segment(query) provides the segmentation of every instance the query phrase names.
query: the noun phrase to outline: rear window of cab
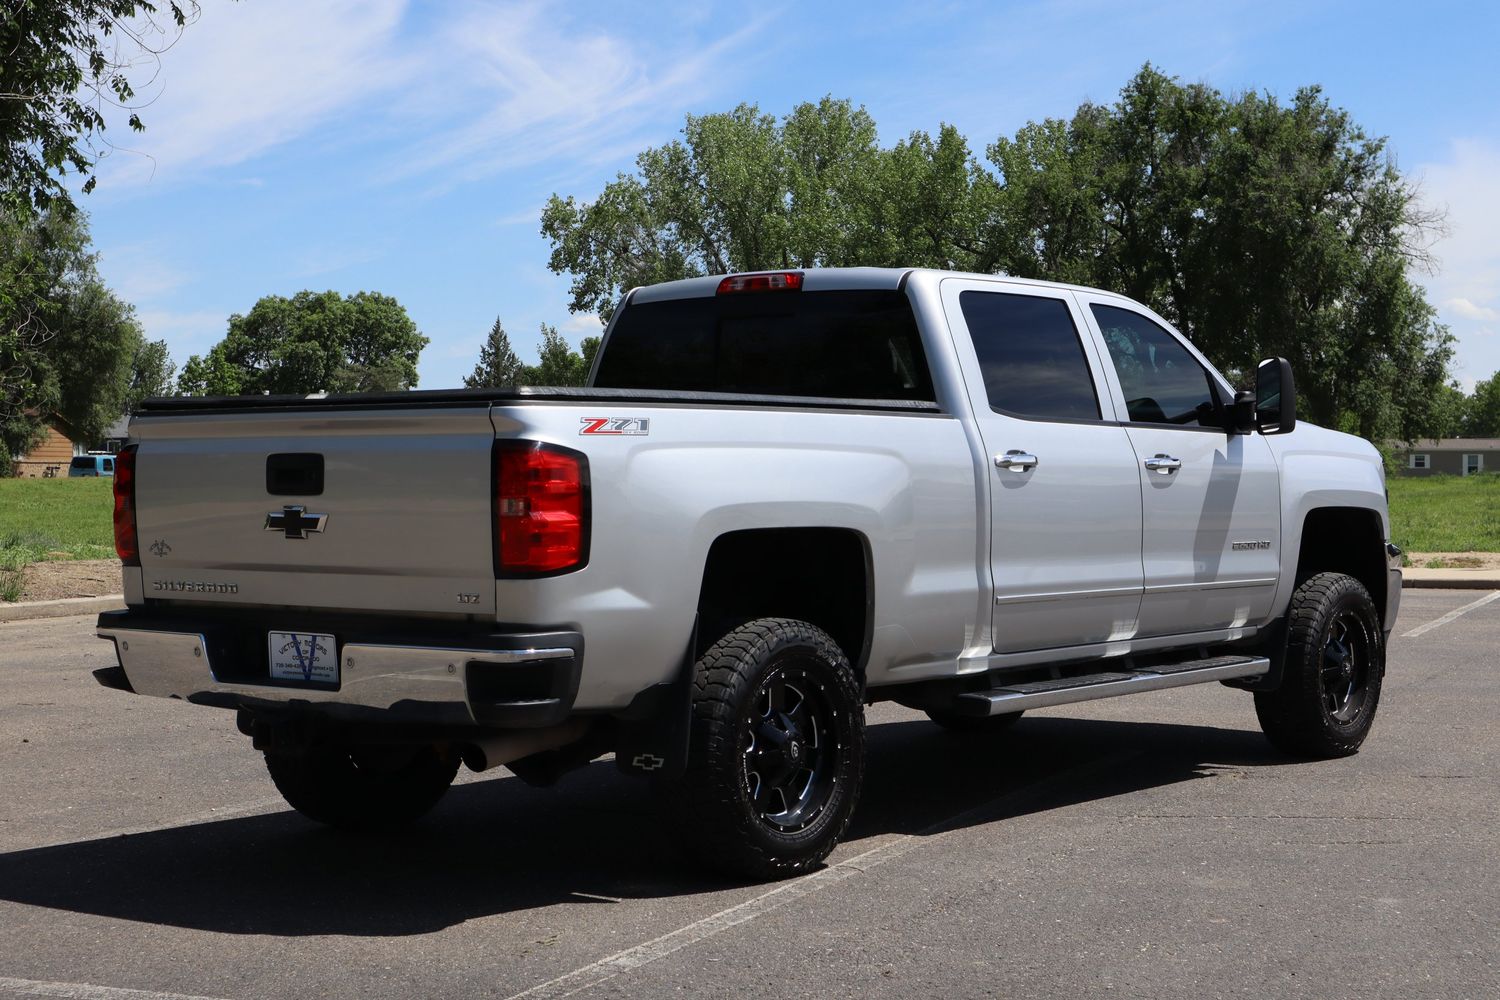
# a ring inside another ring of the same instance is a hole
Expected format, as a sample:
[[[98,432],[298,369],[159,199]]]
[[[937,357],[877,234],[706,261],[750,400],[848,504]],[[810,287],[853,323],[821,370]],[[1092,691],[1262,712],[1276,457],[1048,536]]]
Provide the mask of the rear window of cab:
[[[597,387],[863,399],[935,400],[933,387],[910,302],[902,292],[891,290],[773,292],[660,301],[625,305],[607,337],[593,384]]]

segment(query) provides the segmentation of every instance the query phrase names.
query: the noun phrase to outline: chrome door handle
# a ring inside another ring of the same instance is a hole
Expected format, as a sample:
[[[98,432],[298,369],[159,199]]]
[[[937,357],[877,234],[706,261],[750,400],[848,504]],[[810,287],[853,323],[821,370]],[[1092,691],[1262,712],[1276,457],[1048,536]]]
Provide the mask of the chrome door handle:
[[[1037,457],[1024,451],[1016,449],[1010,449],[1003,455],[995,455],[995,464],[1000,469],[1014,472],[1027,471],[1037,466],[1039,462]]]
[[[1146,469],[1162,475],[1170,475],[1182,467],[1182,460],[1159,452],[1155,457],[1144,460],[1144,465]]]

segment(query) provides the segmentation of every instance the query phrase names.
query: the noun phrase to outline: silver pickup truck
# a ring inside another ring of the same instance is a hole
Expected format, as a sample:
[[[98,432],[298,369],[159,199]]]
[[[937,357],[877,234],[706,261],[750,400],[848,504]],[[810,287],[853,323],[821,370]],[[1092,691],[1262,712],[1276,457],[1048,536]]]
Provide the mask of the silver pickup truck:
[[[700,278],[632,290],[614,313],[587,388],[428,391],[359,396],[159,399],[137,413],[115,471],[115,527],[128,609],[98,619],[120,662],[95,673],[105,686],[233,710],[289,804],[312,819],[344,828],[390,827],[417,819],[441,799],[461,763],[479,771],[503,764],[538,785],[602,755],[664,787],[687,844],[715,865],[762,878],[797,873],[821,862],[848,826],[864,770],[864,704],[894,699],[953,731],[1003,731],[1029,709],[1216,680],[1252,692],[1265,734],[1286,753],[1323,757],[1356,752],[1373,722],[1400,591],[1399,551],[1390,542],[1381,460],[1366,441],[1296,421],[1294,381],[1284,359],[1262,363],[1253,389],[1239,392],[1160,316],[1117,294],[1079,287],[927,270],[827,269]]]

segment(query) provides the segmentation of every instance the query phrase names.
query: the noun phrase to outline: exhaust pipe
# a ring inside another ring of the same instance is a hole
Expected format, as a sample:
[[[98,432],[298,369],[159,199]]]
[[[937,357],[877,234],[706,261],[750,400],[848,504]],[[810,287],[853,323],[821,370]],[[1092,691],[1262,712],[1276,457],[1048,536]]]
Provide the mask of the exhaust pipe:
[[[561,724],[543,729],[509,731],[472,741],[461,748],[461,759],[472,771],[481,772],[542,752],[559,749],[582,739],[589,730],[592,720],[585,718],[575,718]]]

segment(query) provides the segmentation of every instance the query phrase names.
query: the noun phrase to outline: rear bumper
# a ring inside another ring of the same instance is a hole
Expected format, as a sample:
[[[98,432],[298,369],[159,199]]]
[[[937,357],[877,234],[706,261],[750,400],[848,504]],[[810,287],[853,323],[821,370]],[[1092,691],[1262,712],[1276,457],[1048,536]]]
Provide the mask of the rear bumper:
[[[540,727],[559,723],[571,713],[582,669],[583,637],[575,631],[486,630],[472,626],[255,612],[183,617],[137,610],[102,613],[98,621],[98,636],[112,641],[128,688],[138,694],[182,699],[197,704],[254,711],[305,710],[350,722],[500,727]],[[266,633],[272,629],[334,634],[339,664],[339,683],[323,685],[270,680],[267,664]],[[106,671],[100,682],[119,688],[119,676]]]

